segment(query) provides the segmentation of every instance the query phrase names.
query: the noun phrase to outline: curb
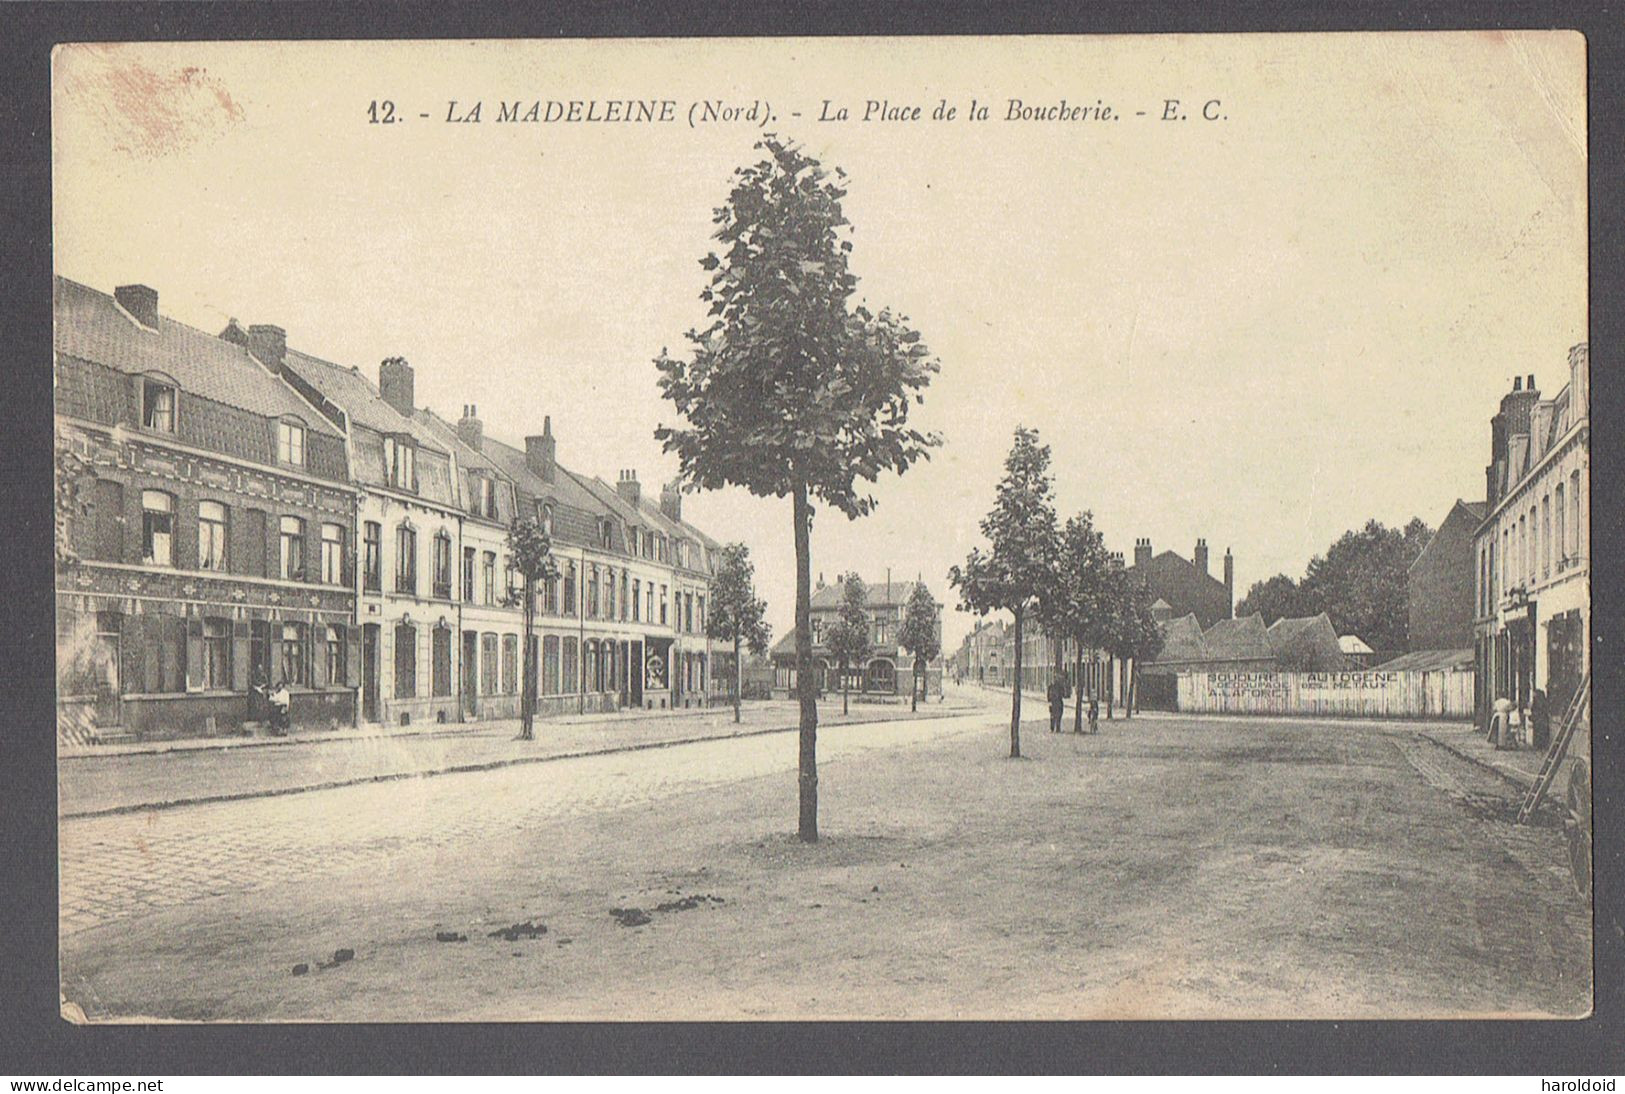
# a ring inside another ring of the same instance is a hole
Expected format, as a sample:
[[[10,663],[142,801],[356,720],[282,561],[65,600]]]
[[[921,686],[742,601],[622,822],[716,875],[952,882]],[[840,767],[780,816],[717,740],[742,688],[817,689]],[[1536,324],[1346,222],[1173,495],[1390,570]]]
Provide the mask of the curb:
[[[1530,777],[1527,781],[1522,777],[1488,761],[1463,750],[1455,745],[1423,731],[1418,734],[1440,748],[1463,760],[1473,764],[1498,776],[1521,793],[1527,793],[1534,783],[1534,778]]]
[[[723,734],[695,736],[538,756],[521,756],[423,771],[396,772],[329,781],[321,783],[172,800],[123,805],[81,812],[59,814],[58,822],[173,809],[182,807],[285,796],[376,783],[383,783],[461,773],[476,773],[508,767],[652,750],[693,744],[741,739],[800,731],[798,726],[780,726]],[[881,725],[898,722],[935,720],[975,713],[971,711],[957,710],[936,715],[844,722],[819,729],[864,725]]]

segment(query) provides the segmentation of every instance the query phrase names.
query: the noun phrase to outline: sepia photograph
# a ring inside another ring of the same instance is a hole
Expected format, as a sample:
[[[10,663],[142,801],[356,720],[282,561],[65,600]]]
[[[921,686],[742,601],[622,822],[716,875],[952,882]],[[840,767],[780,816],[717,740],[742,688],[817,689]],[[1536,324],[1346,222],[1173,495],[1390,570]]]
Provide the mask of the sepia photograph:
[[[1586,38],[1574,30],[1346,33],[98,42],[58,44],[51,59],[57,841],[60,1016],[70,1024],[857,1020],[1584,1019],[1594,1012]]]

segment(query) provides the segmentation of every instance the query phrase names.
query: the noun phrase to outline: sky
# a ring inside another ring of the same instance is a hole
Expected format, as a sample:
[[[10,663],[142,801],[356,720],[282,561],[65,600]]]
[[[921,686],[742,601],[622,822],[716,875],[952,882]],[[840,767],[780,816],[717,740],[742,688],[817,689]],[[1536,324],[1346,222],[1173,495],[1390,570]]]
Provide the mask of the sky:
[[[930,461],[875,484],[876,513],[857,521],[821,512],[812,537],[814,578],[856,569],[870,582],[923,578],[941,601],[948,650],[975,622],[955,606],[945,573],[975,545],[1016,427],[1033,426],[1051,448],[1059,514],[1090,510],[1112,548],[1130,554],[1138,536],[1190,558],[1197,537],[1235,556],[1237,595],[1277,571],[1300,577],[1310,558],[1365,520],[1439,522],[1456,498],[1481,498],[1491,416],[1513,377],[1533,374],[1547,393],[1566,383],[1567,348],[1586,339],[1585,41],[1569,31],[1324,35],[63,45],[54,56],[54,219],[56,272],[105,291],[135,281],[157,288],[163,314],[213,332],[229,320],[283,325],[294,347],[368,372],[396,354],[415,365],[417,401],[453,418],[474,403],[489,434],[517,444],[551,415],[561,463],[609,481],[633,468],[650,492],[677,471],[652,432],[678,419],[659,393],[653,359],[701,323],[712,214],[765,129],[846,171],[859,300],[905,313],[942,364],[916,420],[946,439]],[[728,490],[686,497],[684,514],[718,540],[747,543],[777,636],[792,625],[794,568],[790,502]],[[673,122],[498,123],[498,102],[621,102],[671,100]],[[1030,107],[1110,107],[1112,118],[1008,119],[1013,98]],[[745,118],[689,125],[692,103],[738,106]],[[922,110],[920,121],[861,119],[869,101]],[[480,123],[449,122],[479,102]]]

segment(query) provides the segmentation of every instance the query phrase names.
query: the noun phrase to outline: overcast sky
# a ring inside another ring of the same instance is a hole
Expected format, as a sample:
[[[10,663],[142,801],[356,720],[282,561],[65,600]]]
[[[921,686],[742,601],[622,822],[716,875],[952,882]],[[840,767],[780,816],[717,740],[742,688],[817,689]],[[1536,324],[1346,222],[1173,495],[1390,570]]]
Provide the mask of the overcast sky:
[[[1477,34],[539,43],[184,44],[61,48],[56,58],[55,235],[57,272],[104,290],[135,280],[157,288],[163,313],[214,332],[230,318],[283,325],[294,347],[375,373],[381,358],[403,354],[417,367],[417,401],[451,417],[475,402],[490,434],[516,443],[551,414],[562,463],[609,480],[634,467],[650,491],[676,470],[651,433],[674,416],[660,398],[651,359],[699,322],[712,212],[761,131],[746,122],[689,127],[685,113],[698,98],[772,107],[776,130],[847,173],[860,297],[907,313],[943,364],[918,418],[947,439],[931,463],[877,484],[878,512],[854,524],[832,513],[815,520],[813,572],[925,580],[952,605],[945,572],[975,544],[1016,425],[1036,426],[1052,448],[1061,515],[1090,508],[1112,547],[1130,553],[1138,535],[1188,556],[1198,536],[1236,556],[1237,594],[1278,570],[1295,576],[1340,533],[1369,519],[1440,521],[1456,498],[1482,497],[1490,414],[1513,376],[1533,373],[1548,393],[1566,381],[1566,350],[1586,336],[1584,43],[1576,34]],[[790,503],[728,491],[687,498],[685,513],[717,538],[750,545],[778,635],[790,627],[793,603]],[[497,124],[497,101],[673,99],[675,123]],[[1004,121],[1012,97],[1033,105],[1104,103],[1121,121]],[[923,107],[922,122],[859,122],[868,99]],[[446,123],[450,101],[483,104],[480,125]],[[368,105],[393,101],[397,124],[368,124]],[[950,649],[971,623],[952,610],[943,619]],[[853,112],[847,122],[817,122],[825,98]],[[959,110],[955,121],[927,120],[940,99]],[[1161,121],[1167,98],[1179,98],[1186,121]],[[965,120],[971,99],[990,105],[989,121]]]

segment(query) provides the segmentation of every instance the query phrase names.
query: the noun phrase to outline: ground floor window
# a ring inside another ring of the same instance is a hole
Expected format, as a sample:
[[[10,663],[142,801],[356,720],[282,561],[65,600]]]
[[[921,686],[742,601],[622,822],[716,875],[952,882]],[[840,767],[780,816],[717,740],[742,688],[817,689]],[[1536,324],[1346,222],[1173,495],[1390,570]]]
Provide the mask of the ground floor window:
[[[202,629],[204,664],[203,684],[205,688],[212,690],[225,690],[231,687],[231,623],[224,619],[204,619]]]
[[[284,623],[281,628],[281,674],[280,681],[289,685],[304,686],[309,683],[305,652],[305,625],[301,623]]]
[[[560,641],[557,636],[549,635],[543,638],[543,668],[540,686],[542,695],[558,694],[560,690]]]
[[[326,682],[329,686],[340,687],[345,686],[347,674],[345,630],[342,625],[326,625],[325,630],[325,654]]]
[[[578,663],[578,645],[576,637],[567,637],[562,641],[560,692],[566,694],[575,693],[578,689],[577,679]]]
[[[395,671],[395,698],[415,698],[417,693],[416,680],[416,628],[408,623],[401,623],[395,629],[394,663]]]
[[[867,690],[879,692],[893,692],[896,688],[896,673],[895,666],[889,661],[877,659],[871,662],[868,668],[866,685]]]
[[[451,651],[452,637],[451,628],[437,625],[432,634],[432,696],[450,696],[452,685]]]
[[[510,695],[517,694],[518,690],[517,672],[518,660],[518,641],[515,635],[504,635],[502,639],[502,652],[501,675],[502,693]]]
[[[498,636],[493,633],[482,634],[481,645],[481,693],[485,695],[494,695],[499,693],[498,662]]]

